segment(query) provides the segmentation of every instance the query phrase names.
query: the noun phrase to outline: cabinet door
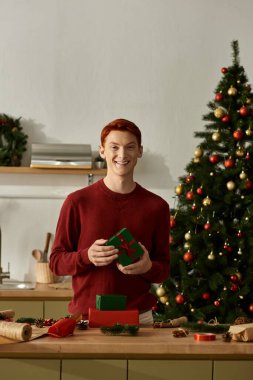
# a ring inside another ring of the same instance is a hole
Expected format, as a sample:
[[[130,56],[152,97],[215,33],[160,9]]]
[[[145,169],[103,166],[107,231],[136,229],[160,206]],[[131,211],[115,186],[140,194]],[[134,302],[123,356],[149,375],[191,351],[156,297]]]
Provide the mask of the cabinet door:
[[[50,318],[57,319],[65,317],[69,314],[68,311],[68,305],[69,301],[57,301],[59,300],[50,301],[46,300],[48,301],[44,301],[44,317],[45,319]]]
[[[235,360],[231,361],[215,361],[214,364],[214,373],[213,380],[223,380],[227,379],[232,380],[252,380],[253,374],[253,361],[247,360],[242,360],[240,361]]]
[[[127,380],[127,360],[62,360],[62,375],[61,380],[99,380],[103,379],[118,380]]]
[[[15,316],[14,318],[15,320],[21,317],[43,318],[43,301],[38,301],[8,300],[4,300],[0,301],[0,310],[6,310],[10,309],[15,311]]]
[[[54,380],[60,380],[60,360],[46,360],[24,359],[7,359],[3,358],[5,359],[0,359],[1,376],[1,380],[36,380],[43,380],[47,379]]]
[[[129,360],[128,367],[128,380],[187,380],[195,380],[197,379],[212,380],[212,361],[206,360]]]

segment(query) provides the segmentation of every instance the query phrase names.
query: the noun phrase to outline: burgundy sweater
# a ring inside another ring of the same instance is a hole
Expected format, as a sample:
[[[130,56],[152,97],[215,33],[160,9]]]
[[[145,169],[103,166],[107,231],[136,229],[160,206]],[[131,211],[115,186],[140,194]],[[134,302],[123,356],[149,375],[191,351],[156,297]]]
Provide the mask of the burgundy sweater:
[[[169,276],[169,206],[162,198],[154,194],[137,184],[135,189],[131,193],[125,194],[115,193],[106,187],[103,180],[99,181],[83,189],[71,193],[64,202],[59,216],[54,243],[50,257],[50,268],[57,275],[61,276],[68,275],[72,276],[73,297],[69,305],[69,313],[80,312],[87,316],[89,307],[95,307],[97,294],[123,294],[127,296],[127,309],[137,308],[140,312],[149,309],[156,303],[156,297],[150,293],[151,283],[161,283]],[[108,239],[124,227],[129,229],[136,241],[141,242],[148,250],[152,263],[151,269],[143,275],[126,275],[119,271],[115,262],[105,266],[98,267],[93,265],[88,258],[88,248],[98,239]]]

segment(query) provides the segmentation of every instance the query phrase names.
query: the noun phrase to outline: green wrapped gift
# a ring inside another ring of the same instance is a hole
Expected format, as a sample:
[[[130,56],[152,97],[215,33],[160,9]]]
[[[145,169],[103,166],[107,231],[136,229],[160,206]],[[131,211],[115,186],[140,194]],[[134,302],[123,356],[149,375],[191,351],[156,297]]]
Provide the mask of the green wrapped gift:
[[[123,228],[115,235],[110,238],[106,243],[106,245],[110,245],[115,246],[115,248],[119,249],[118,256],[119,254],[118,261],[121,265],[126,266],[133,263],[139,259],[143,254],[144,252],[142,248],[139,243],[135,241],[135,240],[127,228]]]
[[[111,294],[109,295],[96,295],[96,309],[99,310],[126,310],[126,303],[127,297],[124,295],[115,295]]]

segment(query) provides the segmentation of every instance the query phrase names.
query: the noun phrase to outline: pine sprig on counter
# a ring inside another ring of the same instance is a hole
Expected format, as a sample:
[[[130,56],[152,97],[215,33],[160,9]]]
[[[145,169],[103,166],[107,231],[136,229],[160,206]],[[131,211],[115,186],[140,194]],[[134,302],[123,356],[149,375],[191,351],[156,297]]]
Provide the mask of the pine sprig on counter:
[[[112,326],[102,326],[100,329],[102,332],[103,333],[107,335],[131,335],[133,336],[137,334],[139,330],[139,326],[135,325],[127,325],[129,324],[122,325],[117,323]]]
[[[219,334],[220,333],[224,333],[228,331],[230,326],[230,324],[216,324],[200,323],[188,322],[182,324],[181,327],[189,329],[190,331],[201,332],[211,333],[215,333]]]

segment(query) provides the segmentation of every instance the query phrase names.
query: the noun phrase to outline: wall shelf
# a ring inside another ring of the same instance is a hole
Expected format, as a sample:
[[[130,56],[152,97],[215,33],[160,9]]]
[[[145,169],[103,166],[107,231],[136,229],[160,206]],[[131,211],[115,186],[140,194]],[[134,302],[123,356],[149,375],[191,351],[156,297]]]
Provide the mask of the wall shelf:
[[[92,176],[94,175],[101,176],[105,176],[106,174],[106,169],[71,169],[49,168],[44,168],[20,167],[10,167],[0,166],[0,174],[61,174],[66,175],[64,174],[79,175],[88,175]]]

